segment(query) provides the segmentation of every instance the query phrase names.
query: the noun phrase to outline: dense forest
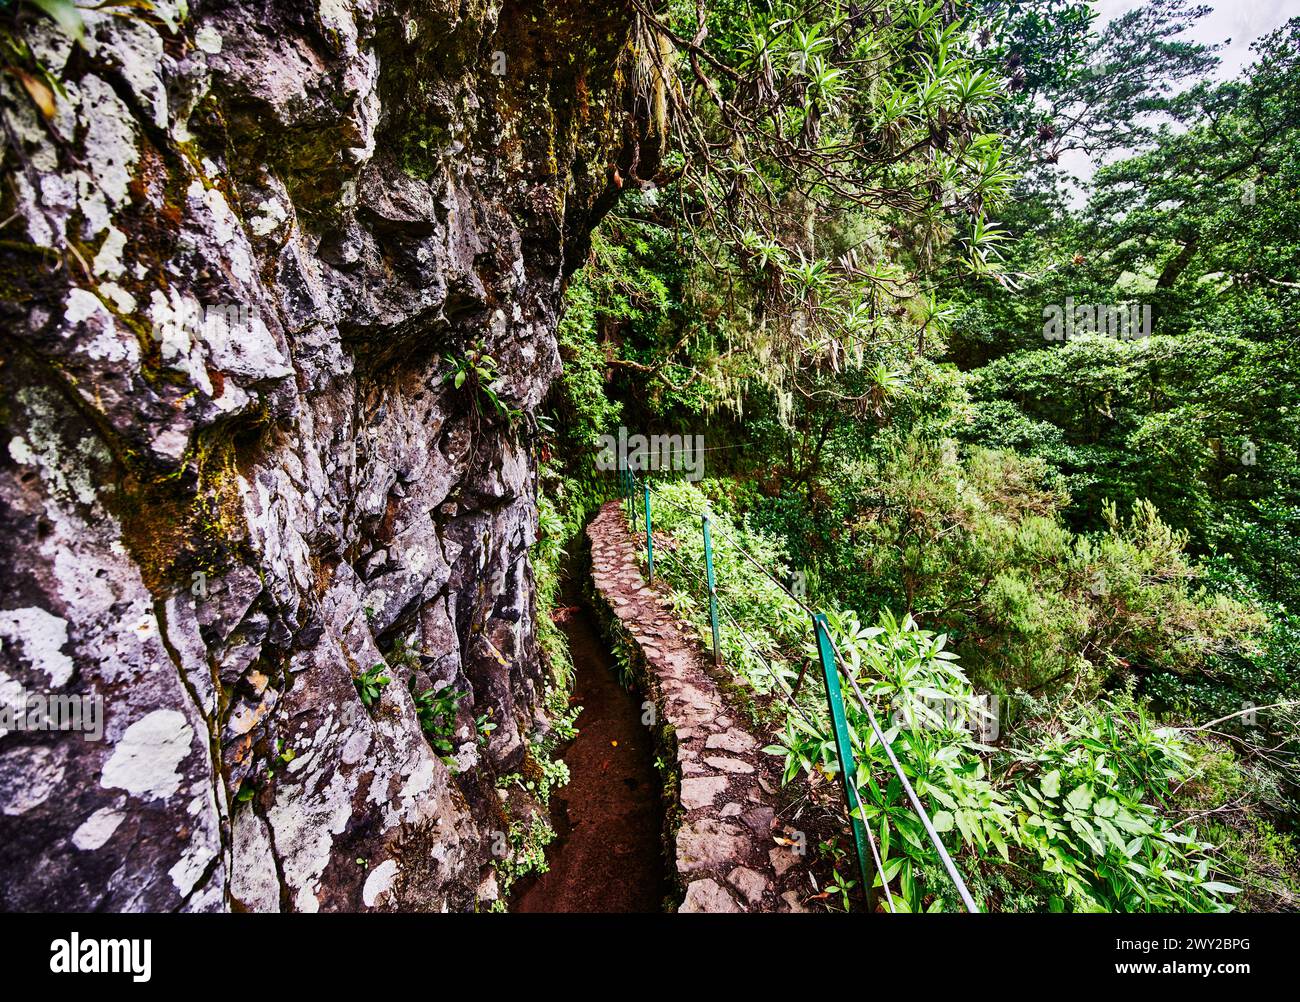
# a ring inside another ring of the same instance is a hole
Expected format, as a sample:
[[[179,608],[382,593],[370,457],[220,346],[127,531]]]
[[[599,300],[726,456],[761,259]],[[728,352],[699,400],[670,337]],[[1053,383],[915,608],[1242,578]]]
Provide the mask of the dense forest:
[[[1257,41],[1252,64],[1236,79],[1210,83],[1216,48],[1180,39],[1204,11],[1180,0],[1158,0],[1103,23],[1085,2],[1036,3],[672,3],[662,14],[640,7],[642,94],[668,151],[653,176],[629,176],[567,293],[560,333],[564,370],[549,399],[542,528],[553,544],[571,534],[607,487],[593,469],[594,442],[615,428],[702,438],[703,460],[649,473],[684,511],[709,506],[734,539],[769,557],[824,610],[882,707],[918,706],[892,733],[896,749],[939,815],[988,910],[1116,911],[1294,909],[1300,882],[1296,756],[1300,690],[1300,345],[1296,325],[1300,277],[1300,20]],[[807,620],[754,567],[719,543],[720,576],[733,585],[735,619],[721,625],[727,658],[781,737],[769,751],[834,804],[835,757],[822,701],[802,697],[816,727],[773,695],[773,670],[794,682],[809,643]],[[897,782],[876,784],[888,764],[861,719],[865,820],[884,829],[883,864],[897,908],[948,910],[956,904]],[[662,562],[680,614],[708,634],[707,611],[687,568]],[[995,739],[922,709],[937,700],[998,716]],[[655,527],[698,558],[699,524],[666,508]],[[1077,193],[1057,165],[1068,150],[1083,150],[1103,164]],[[851,844],[825,843],[839,887],[852,883]]]

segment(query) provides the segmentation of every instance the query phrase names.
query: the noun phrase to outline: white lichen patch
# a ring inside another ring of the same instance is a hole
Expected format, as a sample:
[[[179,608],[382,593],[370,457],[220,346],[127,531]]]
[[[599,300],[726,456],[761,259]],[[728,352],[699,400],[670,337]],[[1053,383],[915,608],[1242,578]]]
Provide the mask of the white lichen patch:
[[[193,730],[180,711],[159,709],[151,712],[131,725],[117,742],[113,754],[103,768],[99,785],[108,788],[120,788],[145,799],[158,799],[172,796],[179,788],[183,778],[178,769],[180,764],[191,752]]]
[[[84,345],[85,355],[93,360],[127,364],[123,367],[132,370],[138,368],[139,348],[134,336],[119,337],[117,324],[111,312],[95,294],[85,289],[74,287],[69,292],[65,307],[64,320],[70,329],[83,328],[89,335]],[[117,286],[112,286],[125,300],[118,299],[134,308],[134,299]]]
[[[174,886],[183,897],[190,894],[201,878],[219,849],[219,843],[208,837],[208,833],[201,825],[187,845],[181,857],[168,871]],[[207,797],[199,794],[191,803],[188,810],[190,815],[201,819],[213,816],[215,805],[210,803]]]
[[[20,645],[23,659],[33,668],[42,672],[48,677],[50,688],[59,689],[66,685],[74,671],[74,662],[62,649],[68,642],[67,622],[37,606],[17,609],[0,611],[0,635],[6,643]]]
[[[225,373],[259,380],[287,377],[294,372],[260,316],[252,312],[246,324],[213,323],[204,325],[202,339],[212,364]]]
[[[85,218],[84,235],[90,239],[110,227],[112,213],[128,203],[130,186],[139,154],[137,131],[129,110],[106,82],[88,74],[82,81],[79,96],[78,120],[86,129],[82,159],[89,170],[77,172],[78,188],[78,205]]]
[[[280,908],[280,886],[276,872],[272,844],[264,821],[254,812],[250,810],[237,813],[232,824],[232,861],[230,890],[232,897],[252,912],[278,912]]]
[[[190,214],[199,221],[206,215],[209,223],[205,230],[211,233],[226,255],[226,263],[232,276],[243,285],[250,286],[254,283],[254,270],[251,252],[239,222],[219,188],[205,186],[202,180],[194,179],[187,190],[187,204]]]
[[[122,77],[143,105],[148,107],[154,125],[162,130],[166,128],[168,120],[167,91],[160,70],[163,53],[163,38],[142,18],[125,18],[114,16],[114,12],[106,11],[102,14],[86,13],[92,17],[103,17],[109,26],[113,55]]]
[[[260,555],[268,589],[275,595],[287,601],[296,601],[295,596],[308,588],[313,579],[309,547],[302,533],[294,528],[311,524],[312,518],[302,494],[296,489],[283,470],[264,470],[260,471],[252,484],[241,476],[237,481],[244,504],[244,516],[249,532],[249,542]]]
[[[66,748],[35,747],[25,746],[16,748],[0,756],[0,811],[9,816],[19,816],[41,805],[64,784]]]
[[[185,300],[175,288],[164,292],[156,289],[151,292],[148,314],[159,342],[160,357],[168,367],[184,373],[190,384],[210,396],[213,389],[201,351],[191,335],[189,319],[192,315],[193,305]]]
[[[96,274],[102,276],[110,278],[119,278],[125,273],[125,267],[122,257],[122,252],[126,243],[126,234],[115,226],[110,225],[106,236],[93,261],[93,268]]]
[[[250,221],[250,227],[257,236],[265,236],[275,231],[287,218],[287,211],[279,201],[268,199],[258,205],[258,214],[252,217]]]
[[[399,797],[405,801],[413,801],[425,794],[433,788],[436,774],[432,757],[426,757],[419,764],[409,777],[399,793]]]
[[[366,907],[374,907],[391,887],[398,873],[398,865],[396,861],[390,859],[383,862],[371,870],[364,884],[362,893],[363,901]]]
[[[101,294],[107,298],[119,312],[125,315],[135,314],[138,304],[134,296],[125,289],[113,282],[104,282],[100,287]],[[131,345],[136,349],[135,353],[138,357],[138,346],[134,345],[134,338]]]
[[[16,436],[9,442],[9,453],[11,458],[20,465],[36,465],[37,457],[30,445],[22,436]]]
[[[196,31],[194,39],[195,45],[199,50],[209,54],[219,54],[223,47],[223,39],[220,33],[210,25],[203,25]]]
[[[57,26],[51,21],[39,20],[24,29],[24,35],[38,64],[57,76],[67,62],[75,43],[74,39]]]
[[[75,847],[84,851],[92,851],[100,848],[111,838],[126,816],[122,811],[111,808],[101,808],[96,811],[74,831],[71,840]]]
[[[316,894],[322,874],[331,861],[334,837],[344,831],[352,814],[352,806],[359,774],[347,776],[340,770],[330,772],[328,782],[322,782],[320,773],[304,775],[301,788],[278,786],[275,802],[266,814],[276,845],[281,855],[284,879],[295,892],[295,906],[301,911],[318,911],[320,906]]]
[[[371,743],[370,735],[364,731],[357,731],[348,738],[343,747],[341,754],[341,759],[345,764],[354,765],[363,761]]]
[[[26,435],[11,440],[9,447],[11,457],[25,465],[36,466],[53,501],[74,501],[89,505],[96,503],[96,492],[90,473],[100,461],[107,459],[106,449],[97,438],[87,437],[80,440],[69,455],[64,454],[58,432],[64,422],[62,416],[50,402],[48,389],[33,387],[18,391],[18,399],[28,413],[29,421]]]

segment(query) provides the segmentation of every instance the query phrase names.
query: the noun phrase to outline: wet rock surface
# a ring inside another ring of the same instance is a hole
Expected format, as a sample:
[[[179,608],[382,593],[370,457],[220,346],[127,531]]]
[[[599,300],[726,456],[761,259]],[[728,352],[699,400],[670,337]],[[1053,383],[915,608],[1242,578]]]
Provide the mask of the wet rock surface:
[[[0,906],[10,909],[193,910],[471,909],[489,881],[492,775],[516,768],[542,719],[529,550],[537,529],[531,416],[560,367],[553,333],[564,279],[585,257],[588,232],[613,198],[612,167],[652,163],[624,89],[628,12],[578,3],[174,2],[159,0],[149,17],[83,9],[88,35],[80,46],[35,15],[24,27],[36,58],[66,86],[47,120],[12,74],[0,75],[0,111],[5,123],[0,319],[0,530],[9,551],[0,587],[0,700],[12,706],[33,692],[104,701],[102,741],[76,733],[0,728]],[[467,691],[456,726],[459,772],[448,768],[421,734],[408,682]],[[455,361],[477,351],[493,357],[493,393],[518,416],[507,423],[480,388],[448,383]],[[353,679],[381,662],[391,680],[373,706],[363,705]],[[473,717],[490,712],[498,727],[484,748],[474,740]]]

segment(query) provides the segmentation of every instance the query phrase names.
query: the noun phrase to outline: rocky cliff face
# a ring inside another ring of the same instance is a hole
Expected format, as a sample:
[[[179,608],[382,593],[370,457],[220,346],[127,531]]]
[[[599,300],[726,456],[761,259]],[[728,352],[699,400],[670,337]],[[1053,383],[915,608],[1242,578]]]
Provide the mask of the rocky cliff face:
[[[103,698],[104,736],[33,729],[31,716],[0,729],[0,904],[9,909],[294,910],[382,908],[470,909],[492,896],[490,833],[502,826],[492,777],[520,767],[530,735],[544,726],[528,552],[536,527],[532,415],[560,366],[553,334],[564,275],[582,262],[588,231],[615,194],[612,180],[651,160],[629,85],[629,13],[616,4],[479,0],[156,3],[152,13],[123,8],[88,14],[80,45],[48,21],[5,13],[5,30],[32,48],[0,81],[5,146],[0,241],[0,535],[8,551],[0,589],[0,702],[16,708],[39,694]],[[423,738],[407,683],[421,689],[450,684],[463,691],[450,769]],[[368,708],[353,678],[384,661],[392,681]],[[458,387],[446,377],[481,352],[492,357]],[[485,745],[474,740],[473,717],[490,712],[498,727]],[[63,82],[43,113],[41,68]]]

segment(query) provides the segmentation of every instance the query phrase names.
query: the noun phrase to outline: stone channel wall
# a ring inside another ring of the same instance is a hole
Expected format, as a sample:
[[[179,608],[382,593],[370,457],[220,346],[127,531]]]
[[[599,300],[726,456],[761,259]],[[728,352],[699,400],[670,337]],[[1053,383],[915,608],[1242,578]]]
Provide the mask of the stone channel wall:
[[[683,912],[803,911],[799,889],[809,886],[802,860],[777,838],[785,833],[777,817],[777,772],[772,757],[760,752],[766,743],[749,728],[725,696],[711,662],[696,638],[683,629],[661,589],[647,584],[636,559],[645,537],[634,539],[617,500],[605,504],[587,529],[592,561],[592,590],[598,612],[618,653],[626,659],[652,707],[657,744],[665,767],[665,844]]]

